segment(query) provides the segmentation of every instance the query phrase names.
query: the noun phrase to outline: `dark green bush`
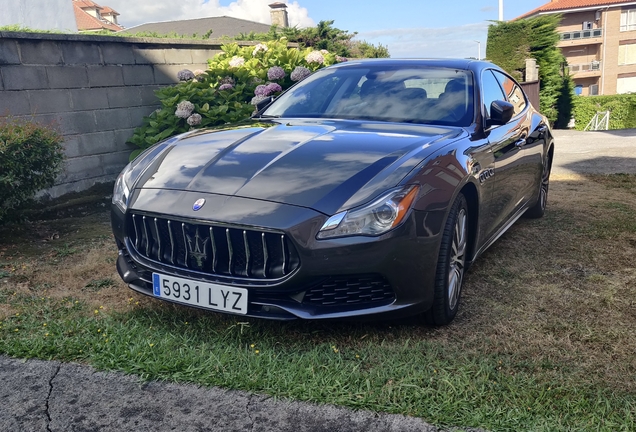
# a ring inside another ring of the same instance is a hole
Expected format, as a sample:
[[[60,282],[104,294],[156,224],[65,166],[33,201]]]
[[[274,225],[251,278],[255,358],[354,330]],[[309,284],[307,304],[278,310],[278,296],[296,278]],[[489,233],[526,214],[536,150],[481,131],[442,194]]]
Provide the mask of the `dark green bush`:
[[[64,155],[62,144],[63,138],[53,127],[43,126],[34,122],[9,118],[0,118],[0,222],[26,202],[34,197],[39,190],[52,186],[56,177],[60,170]]]
[[[583,130],[597,112],[610,111],[609,129],[621,129],[636,128],[636,94],[621,94],[619,95],[576,97],[574,103],[573,117],[575,118],[576,130]]]

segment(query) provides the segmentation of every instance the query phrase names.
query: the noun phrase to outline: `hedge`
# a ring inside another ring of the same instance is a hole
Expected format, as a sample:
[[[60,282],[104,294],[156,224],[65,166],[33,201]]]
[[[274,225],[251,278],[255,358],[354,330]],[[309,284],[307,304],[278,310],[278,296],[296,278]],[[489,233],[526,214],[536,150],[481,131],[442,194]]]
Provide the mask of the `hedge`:
[[[619,95],[597,96],[582,96],[574,98],[574,103],[573,116],[575,120],[575,129],[580,130],[584,130],[587,125],[597,112],[610,111],[609,129],[623,129],[636,128],[636,94],[621,94]]]

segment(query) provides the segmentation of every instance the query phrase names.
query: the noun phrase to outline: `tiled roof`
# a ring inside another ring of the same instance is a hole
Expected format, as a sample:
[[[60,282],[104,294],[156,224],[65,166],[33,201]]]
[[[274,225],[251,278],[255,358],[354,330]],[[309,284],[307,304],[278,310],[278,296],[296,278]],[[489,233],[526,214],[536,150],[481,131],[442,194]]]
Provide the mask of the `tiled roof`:
[[[101,13],[103,15],[120,15],[118,12],[111,8],[107,6],[106,6],[102,8]]]
[[[96,3],[91,0],[73,0],[73,3],[81,8],[93,8],[102,9],[102,7]]]
[[[109,22],[105,20],[100,20],[90,15],[82,9],[78,3],[86,3],[87,0],[75,1],[73,3],[76,21],[79,32],[80,31],[100,30],[105,29],[110,30],[115,32],[123,30],[123,27]],[[93,5],[88,7],[94,7]]]
[[[591,8],[598,7],[600,8],[610,6],[617,6],[623,4],[633,3],[633,1],[617,0],[554,0],[516,18],[519,19],[530,17],[542,13],[557,13],[560,11],[583,8]]]
[[[219,38],[223,36],[232,37],[237,36],[241,33],[249,34],[250,32],[261,33],[266,33],[270,30],[270,25],[247,20],[223,16],[225,17],[213,17],[162,22],[147,23],[125,29],[126,33],[132,33],[145,32],[161,34],[166,34],[175,33],[182,36],[190,36],[194,34],[201,36],[212,30],[211,38]]]

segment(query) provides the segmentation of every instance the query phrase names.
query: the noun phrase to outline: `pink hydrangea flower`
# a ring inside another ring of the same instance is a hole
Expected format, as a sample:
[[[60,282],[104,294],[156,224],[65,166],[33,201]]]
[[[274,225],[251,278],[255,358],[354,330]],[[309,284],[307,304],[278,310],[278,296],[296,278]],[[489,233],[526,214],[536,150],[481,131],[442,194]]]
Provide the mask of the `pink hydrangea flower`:
[[[302,80],[311,74],[310,70],[302,66],[297,66],[291,74],[290,77],[292,81],[297,82]]]
[[[346,57],[336,56],[336,61],[339,63],[346,62],[349,60]]]
[[[191,80],[195,78],[195,74],[191,71],[187,69],[183,69],[185,70],[182,70],[177,73],[177,77],[179,81],[187,81]]]
[[[269,95],[268,91],[268,87],[265,85],[258,85],[255,89],[254,94],[257,96],[262,96],[264,97]]]
[[[285,78],[286,74],[283,68],[282,68],[278,66],[274,66],[269,69],[267,73],[268,79],[273,81],[278,80]]]
[[[232,84],[226,83],[228,84],[222,84],[219,88],[220,91],[229,90],[233,89],[234,88]]]
[[[274,93],[282,92],[283,89],[282,88],[278,83],[271,83],[266,86],[268,93],[268,95],[270,95]]]

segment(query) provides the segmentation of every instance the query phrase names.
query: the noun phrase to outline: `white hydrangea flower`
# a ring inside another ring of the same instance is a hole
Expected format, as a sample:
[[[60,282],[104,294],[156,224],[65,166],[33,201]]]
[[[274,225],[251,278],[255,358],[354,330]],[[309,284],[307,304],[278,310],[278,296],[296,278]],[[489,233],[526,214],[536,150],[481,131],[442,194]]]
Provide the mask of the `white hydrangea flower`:
[[[230,60],[229,65],[230,67],[234,68],[238,68],[244,65],[245,64],[245,60],[243,57],[237,56],[235,56]]]
[[[189,101],[182,101],[177,105],[177,109],[175,112],[175,116],[179,117],[180,118],[187,118],[191,115],[194,110],[194,104]]]
[[[324,63],[324,59],[323,54],[319,51],[311,51],[305,58],[308,64],[309,63],[315,63],[322,64]]]
[[[253,51],[253,56],[255,56],[261,51],[265,52],[268,51],[268,47],[264,44],[259,43],[259,44],[256,45]]]
[[[200,114],[194,113],[187,118],[187,121],[188,125],[193,126],[200,125],[202,120],[202,116]]]

